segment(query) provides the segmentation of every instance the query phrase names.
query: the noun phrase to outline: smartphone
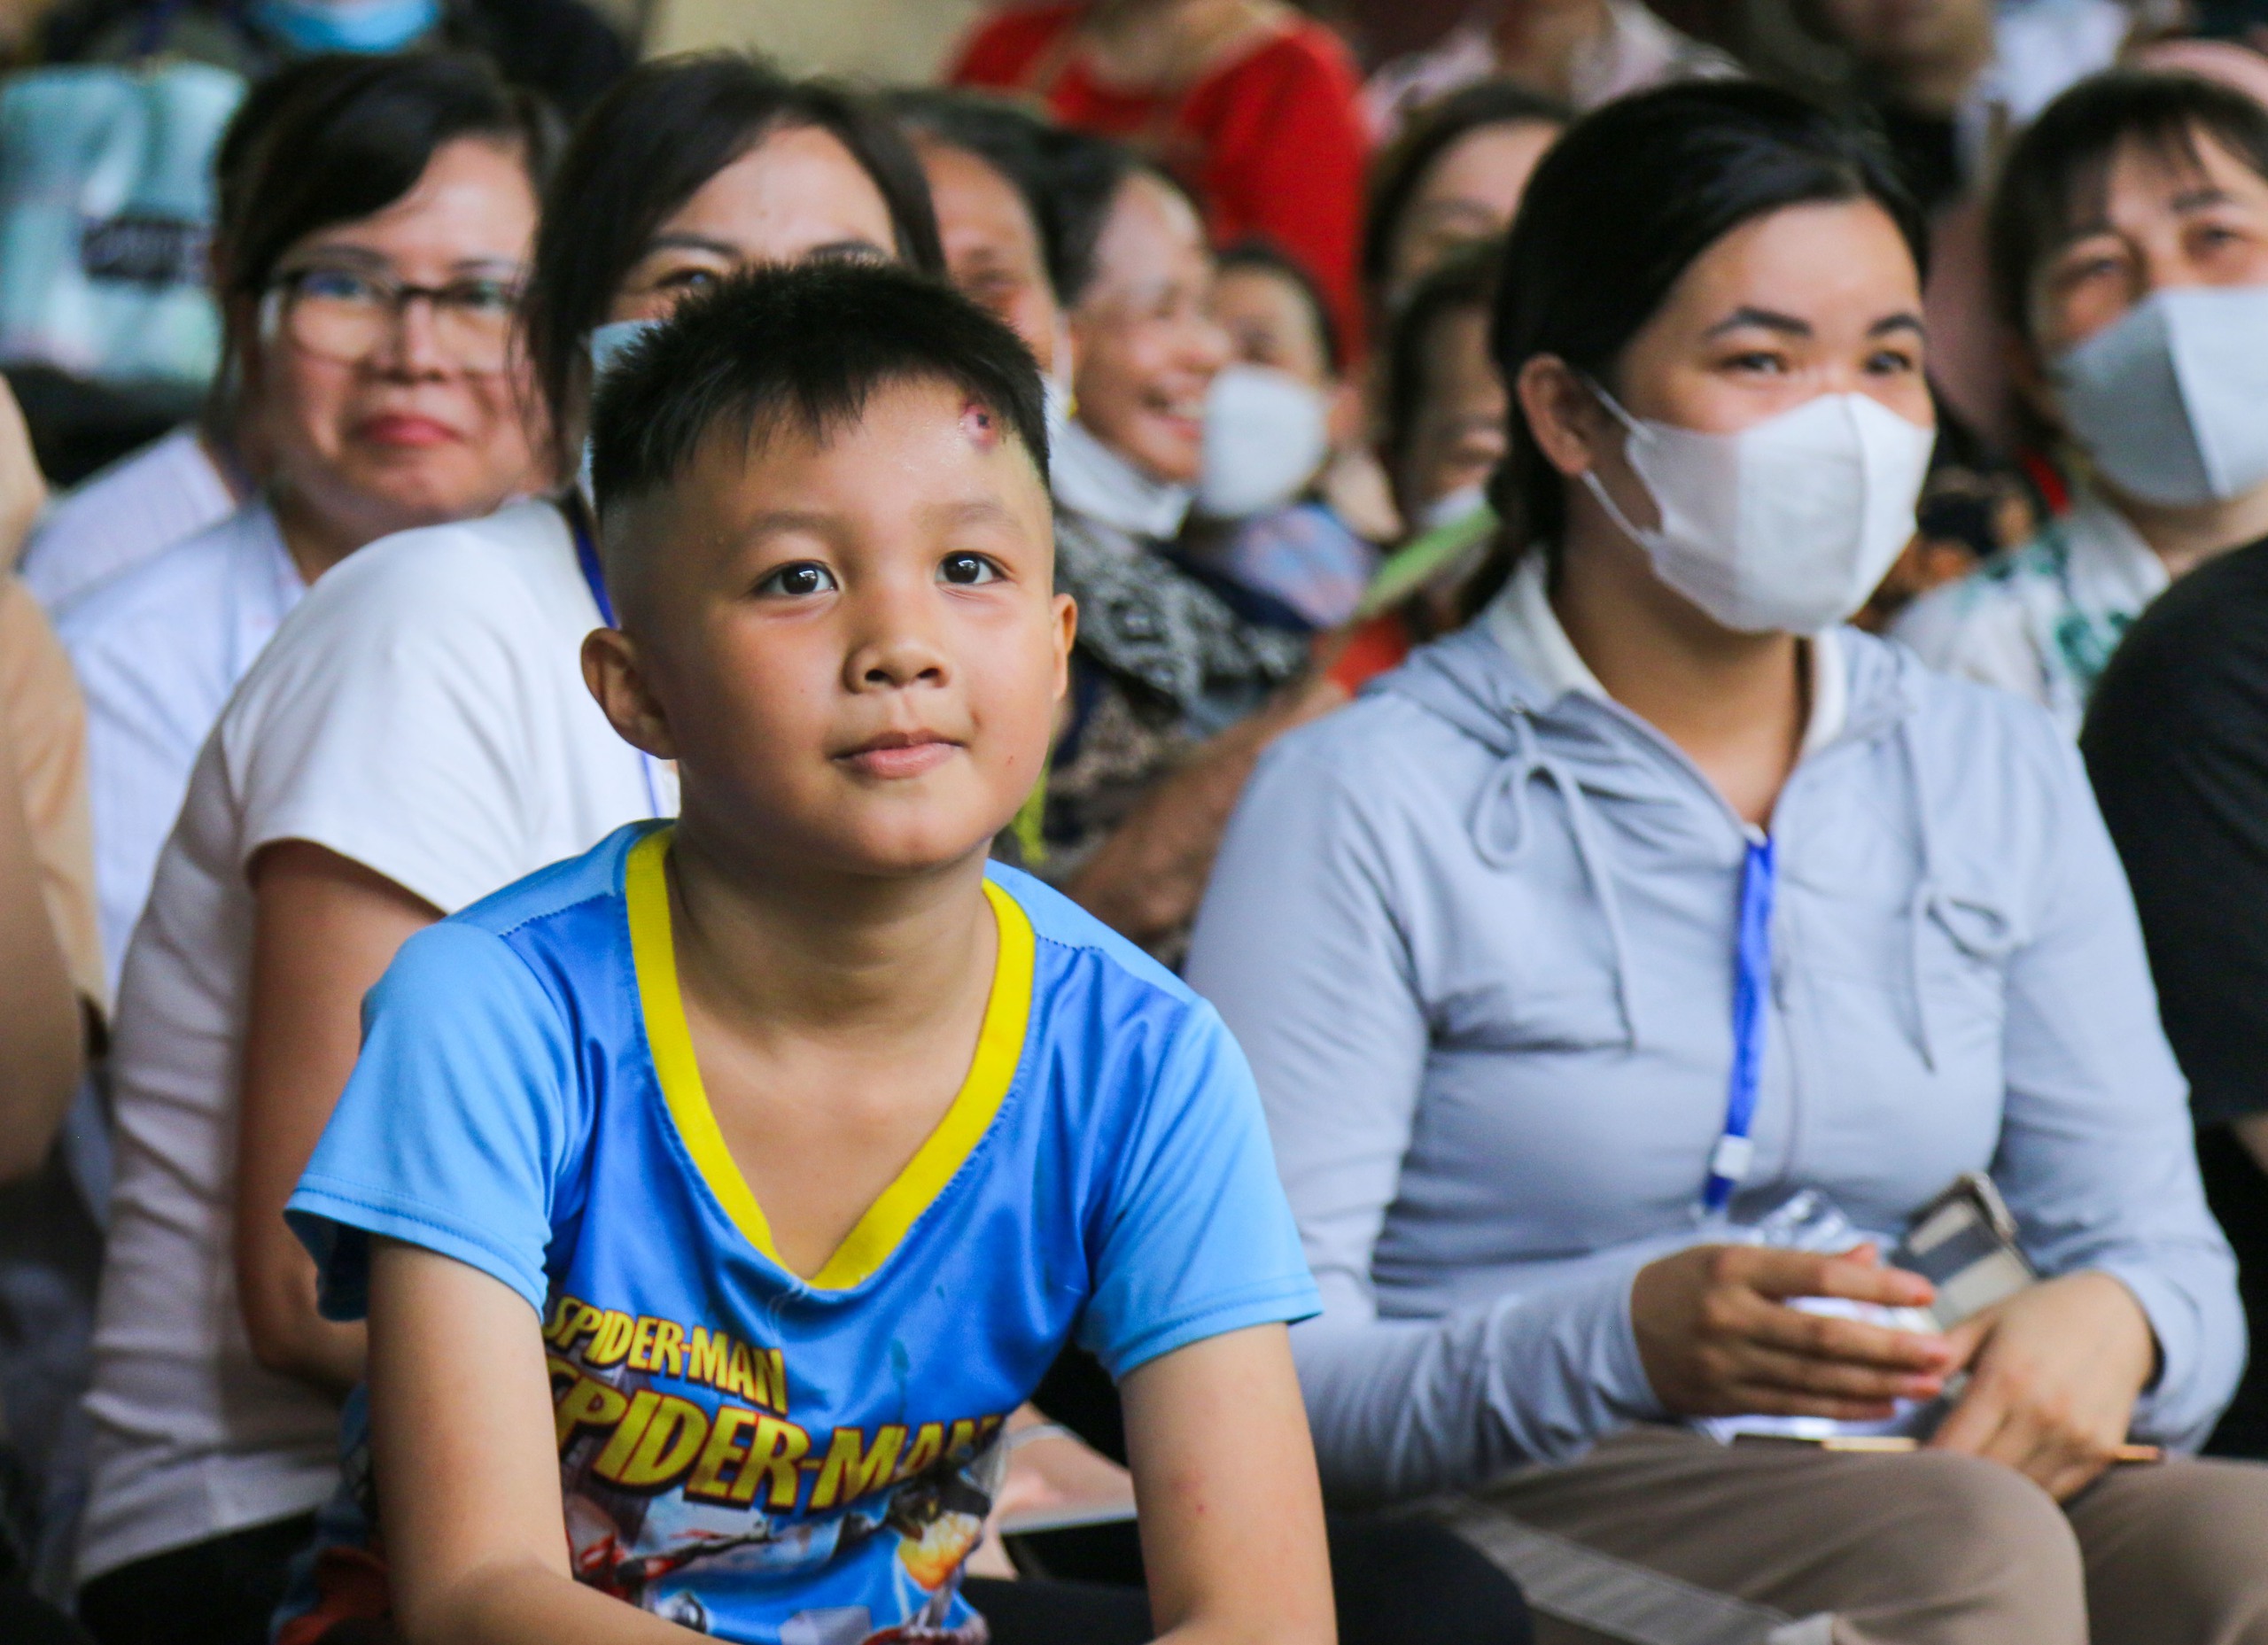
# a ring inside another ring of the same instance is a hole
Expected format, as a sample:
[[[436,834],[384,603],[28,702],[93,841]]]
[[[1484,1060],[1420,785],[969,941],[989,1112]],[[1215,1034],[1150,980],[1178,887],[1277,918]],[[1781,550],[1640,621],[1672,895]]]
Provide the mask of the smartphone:
[[[2036,1283],[2037,1275],[2017,1244],[2016,1222],[1992,1182],[1983,1173],[1964,1173],[1915,1215],[1891,1261],[1930,1280],[1937,1291],[1930,1312],[1940,1330],[1946,1330]]]

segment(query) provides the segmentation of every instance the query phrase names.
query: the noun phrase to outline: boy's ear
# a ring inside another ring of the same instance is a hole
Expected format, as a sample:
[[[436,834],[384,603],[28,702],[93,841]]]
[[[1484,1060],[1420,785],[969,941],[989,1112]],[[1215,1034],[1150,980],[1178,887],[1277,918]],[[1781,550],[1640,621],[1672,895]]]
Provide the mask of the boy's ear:
[[[1060,703],[1068,694],[1068,667],[1077,628],[1077,609],[1076,599],[1068,594],[1059,593],[1053,596],[1054,639],[1053,698]]]
[[[636,640],[620,630],[608,626],[590,632],[583,644],[580,659],[586,687],[617,734],[634,747],[659,760],[675,760],[678,756],[664,709],[649,690],[641,670]]]

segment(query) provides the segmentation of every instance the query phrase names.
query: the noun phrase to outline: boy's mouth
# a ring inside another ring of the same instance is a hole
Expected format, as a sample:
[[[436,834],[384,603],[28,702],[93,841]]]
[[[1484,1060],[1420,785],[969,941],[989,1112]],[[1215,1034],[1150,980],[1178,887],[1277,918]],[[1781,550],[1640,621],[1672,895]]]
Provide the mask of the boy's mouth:
[[[919,730],[883,733],[835,756],[835,759],[867,776],[887,780],[916,777],[936,768],[958,751],[962,745],[932,732]]]

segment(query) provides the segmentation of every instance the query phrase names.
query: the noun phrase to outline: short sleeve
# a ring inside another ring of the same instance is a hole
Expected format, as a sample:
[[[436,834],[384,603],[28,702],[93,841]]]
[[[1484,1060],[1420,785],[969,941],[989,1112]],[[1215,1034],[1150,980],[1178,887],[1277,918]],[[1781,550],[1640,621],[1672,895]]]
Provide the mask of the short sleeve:
[[[1252,1075],[1240,1051],[1209,1005],[1194,1005],[1169,1043],[1138,1123],[1132,1129],[1111,1184],[1091,1294],[1079,1337],[1115,1378],[1190,1343],[1263,1323],[1296,1322],[1318,1313],[1320,1305],[1276,1170]]]
[[[561,1010],[523,960],[498,936],[452,920],[422,932],[407,943],[366,1002],[363,1051],[286,1211],[287,1220],[316,1261],[324,1316],[350,1321],[366,1314],[370,1235],[379,1235],[439,1252],[504,1282],[541,1312],[547,1295],[546,1260],[555,1188],[585,1115]]]
[[[246,864],[264,846],[282,840],[307,840],[372,869],[448,914],[533,869],[525,848],[544,795],[527,730],[531,704],[553,684],[523,662],[550,629],[490,546],[467,539],[473,532],[505,529],[493,521],[410,534],[369,548],[324,578],[284,623],[224,718],[221,731],[241,806],[240,854]]]

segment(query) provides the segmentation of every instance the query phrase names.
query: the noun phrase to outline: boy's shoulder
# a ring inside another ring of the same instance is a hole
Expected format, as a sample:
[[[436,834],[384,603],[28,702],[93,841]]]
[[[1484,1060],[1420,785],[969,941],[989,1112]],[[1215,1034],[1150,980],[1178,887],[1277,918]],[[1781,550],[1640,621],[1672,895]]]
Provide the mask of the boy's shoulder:
[[[988,865],[988,878],[1012,896],[1031,924],[1036,941],[1068,957],[1087,954],[1104,985],[1152,997],[1158,1006],[1177,1015],[1192,1009],[1206,1009],[1205,1002],[1178,977],[1146,952],[1056,890],[1021,870],[997,862]]]
[[[1202,994],[1057,889],[1002,862],[992,862],[986,873],[1029,919],[1039,955],[1032,977],[1034,1014],[1066,1023],[1110,1023],[1105,1038],[1118,1053],[1142,1044],[1169,1047],[1191,1029],[1200,1038],[1221,1020]],[[1155,1036],[1122,1032],[1136,1023],[1148,1023]]]
[[[555,862],[501,888],[447,919],[445,925],[469,927],[509,941],[523,932],[590,909],[593,905],[620,902],[624,894],[624,865],[631,850],[662,822],[638,822],[623,826],[581,855]]]

